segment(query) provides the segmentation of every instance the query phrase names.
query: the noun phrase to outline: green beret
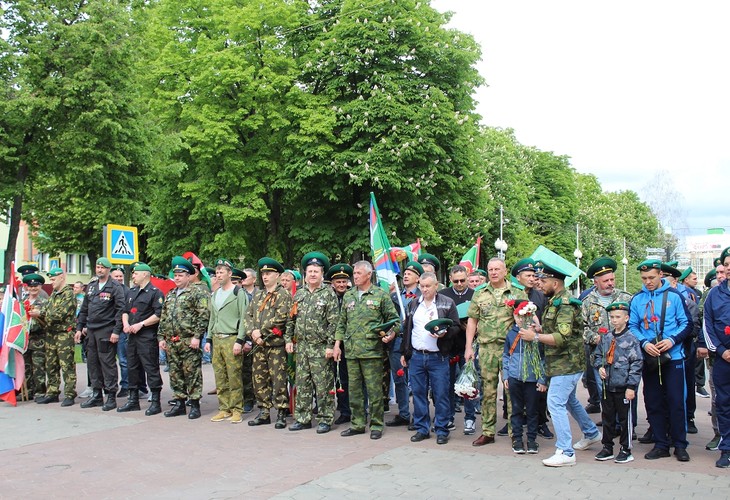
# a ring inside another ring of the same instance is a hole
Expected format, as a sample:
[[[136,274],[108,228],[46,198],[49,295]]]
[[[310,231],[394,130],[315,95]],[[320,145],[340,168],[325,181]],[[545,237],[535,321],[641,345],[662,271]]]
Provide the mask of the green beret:
[[[425,253],[421,253],[418,258],[418,262],[421,264],[431,264],[437,272],[440,268],[440,262],[438,258],[431,254]]]
[[[713,267],[718,267],[718,266],[723,264],[723,262],[720,257],[718,257],[713,260]]]
[[[295,270],[288,270],[294,277],[296,281],[301,281],[302,277],[301,273],[299,271]]]
[[[124,267],[120,265],[114,265],[110,268],[110,272],[113,271],[120,271],[124,273]]]
[[[526,271],[534,271],[535,265],[535,261],[531,258],[528,257],[520,260],[513,265],[511,269],[511,276],[517,277],[521,272]]]
[[[673,260],[671,261],[667,261],[665,264],[668,266],[672,267],[677,268],[678,264],[678,262],[677,260]]]
[[[432,334],[440,336],[444,334],[447,328],[453,326],[453,321],[448,318],[440,318],[428,322],[424,327],[425,330]]]
[[[34,273],[30,273],[23,276],[22,280],[26,285],[31,286],[37,286],[41,285],[45,283],[45,278],[38,274]]]
[[[195,274],[195,269],[191,261],[181,256],[176,256],[172,258],[171,264],[172,272],[186,272],[190,274]]]
[[[232,263],[229,259],[222,258],[218,258],[215,263],[215,267],[223,266],[227,267],[232,270],[234,267]],[[215,274],[215,268],[212,273],[208,271],[209,274]]]
[[[679,278],[680,281],[682,281],[686,279],[693,271],[692,267],[691,266],[682,271],[682,272]]]
[[[617,262],[615,260],[608,257],[600,257],[593,262],[587,269],[586,274],[589,279],[593,279],[594,277],[609,273],[615,272],[618,266]]]
[[[476,271],[478,274],[486,278],[488,278],[488,274],[484,269],[478,268]]]
[[[302,257],[301,264],[301,268],[304,272],[309,265],[316,265],[322,267],[325,274],[330,268],[330,263],[328,258],[324,254],[320,252],[309,252]]]
[[[637,271],[648,271],[652,269],[662,270],[662,265],[661,261],[652,259],[653,260],[646,260],[641,263],[637,266]]]
[[[258,262],[259,272],[273,272],[282,273],[284,272],[284,268],[281,263],[280,263],[274,259],[267,257],[262,257]]]
[[[54,267],[48,271],[48,275],[51,277],[54,277],[60,275],[64,273],[63,269],[59,267]]]
[[[664,274],[671,276],[675,278],[679,278],[681,276],[681,272],[675,267],[670,265],[670,263],[662,263],[660,266],[661,272]]]
[[[96,265],[100,265],[106,268],[111,269],[112,265],[109,259],[105,257],[101,257],[97,259],[96,264]]]
[[[132,272],[139,271],[143,271],[147,272],[152,273],[150,266],[143,262],[138,262],[132,265]]]
[[[247,276],[245,272],[239,269],[233,267],[232,272],[232,279],[245,280]]]
[[[717,275],[716,269],[711,269],[706,275],[704,279],[704,284],[706,288],[710,288],[712,280],[716,279],[716,275]]]
[[[621,310],[626,311],[628,312],[630,308],[629,309],[629,304],[626,302],[615,302],[610,304],[610,305],[606,307],[606,311]]]
[[[564,280],[570,273],[558,268],[558,266],[554,264],[553,265],[549,265],[542,261],[536,261],[535,264],[536,272],[536,276],[540,278],[553,278],[561,280]]]
[[[415,261],[410,261],[406,263],[404,270],[404,271],[408,270],[413,272],[420,276],[424,273],[424,270],[422,266],[419,262]]]
[[[381,337],[386,336],[389,330],[394,326],[398,319],[395,319],[376,326],[371,329],[372,332],[377,334]]]
[[[325,280],[330,281],[340,278],[352,279],[354,271],[352,267],[347,264],[343,263],[339,263],[334,265],[333,265],[325,275]]]
[[[39,269],[36,265],[31,264],[28,264],[18,267],[16,271],[23,275],[23,276],[34,273],[38,273]]]
[[[720,256],[720,264],[724,265],[725,260],[728,255],[730,255],[730,247],[726,247],[722,252]]]

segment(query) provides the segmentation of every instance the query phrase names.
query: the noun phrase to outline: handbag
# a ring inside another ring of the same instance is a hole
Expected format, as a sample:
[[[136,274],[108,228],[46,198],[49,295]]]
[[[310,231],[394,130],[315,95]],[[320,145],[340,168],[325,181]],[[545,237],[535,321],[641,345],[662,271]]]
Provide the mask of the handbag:
[[[671,356],[668,351],[664,351],[658,356],[651,356],[645,353],[644,354],[644,369],[650,372],[658,370],[660,366],[664,365],[671,361]],[[655,344],[663,339],[663,333],[665,321],[665,316],[668,297],[668,291],[665,291],[663,295],[659,334],[659,338],[650,342]]]

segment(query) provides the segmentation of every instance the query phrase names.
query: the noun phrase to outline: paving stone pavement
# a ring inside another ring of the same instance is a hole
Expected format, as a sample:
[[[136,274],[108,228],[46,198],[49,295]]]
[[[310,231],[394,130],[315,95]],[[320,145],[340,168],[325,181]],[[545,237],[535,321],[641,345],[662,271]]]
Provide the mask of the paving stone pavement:
[[[554,452],[554,440],[540,439],[540,454],[519,456],[512,454],[509,439],[497,437],[497,443],[480,448],[470,446],[474,436],[463,436],[463,414],[457,414],[457,427],[447,445],[440,446],[432,439],[414,445],[406,428],[387,428],[382,439],[373,442],[367,435],[344,438],[338,435],[344,425],[325,435],[317,435],[313,429],[297,432],[274,429],[273,425],[252,428],[246,424],[213,423],[208,420],[218,410],[216,396],[205,396],[201,405],[203,417],[195,422],[185,418],[145,417],[143,412],[118,413],[78,407],[62,408],[58,404],[38,405],[32,402],[19,403],[17,408],[0,403],[0,456],[4,471],[0,487],[0,498],[293,498],[533,498],[559,495],[563,498],[685,498],[702,495],[723,498],[730,497],[728,471],[713,467],[719,453],[704,451],[704,445],[712,436],[706,399],[699,399],[696,421],[701,433],[690,437],[690,463],[679,463],[673,458],[651,461],[642,459],[651,446],[636,443],[634,462],[624,465],[592,460],[599,446],[578,453],[578,466],[551,470],[539,462]],[[204,365],[205,392],[214,387],[211,365]],[[86,380],[85,365],[78,365],[79,380]],[[638,433],[646,429],[644,417],[640,415]],[[166,376],[163,403],[170,397]]]

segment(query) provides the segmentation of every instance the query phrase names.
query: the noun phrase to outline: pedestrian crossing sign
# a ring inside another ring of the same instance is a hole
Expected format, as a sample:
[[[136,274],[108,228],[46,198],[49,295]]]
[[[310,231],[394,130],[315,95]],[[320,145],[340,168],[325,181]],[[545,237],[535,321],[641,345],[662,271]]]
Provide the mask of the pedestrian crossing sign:
[[[138,260],[138,241],[137,228],[132,226],[110,225],[105,226],[104,253],[112,264],[132,264]]]

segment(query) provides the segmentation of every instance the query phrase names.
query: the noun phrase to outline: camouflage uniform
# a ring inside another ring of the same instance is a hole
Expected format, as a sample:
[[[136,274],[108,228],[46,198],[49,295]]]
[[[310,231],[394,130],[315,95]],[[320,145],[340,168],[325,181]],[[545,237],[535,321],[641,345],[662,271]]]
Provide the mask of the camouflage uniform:
[[[260,330],[264,345],[254,347],[249,355],[253,355],[253,365],[252,369],[254,390],[258,406],[263,412],[262,417],[266,417],[272,406],[280,410],[288,409],[287,373],[285,343],[283,336],[292,303],[291,294],[278,284],[272,293],[268,293],[265,289],[257,292],[247,310],[245,328],[249,338],[254,330]]]
[[[309,423],[312,419],[312,402],[315,392],[318,406],[317,422],[321,424],[332,425],[334,418],[334,397],[330,392],[334,384],[333,360],[325,358],[325,350],[334,348],[334,334],[339,316],[339,304],[334,290],[329,286],[322,286],[312,292],[306,287],[297,291],[294,297],[296,315],[291,316],[286,329],[286,342],[290,343],[296,338],[297,365],[296,378],[296,391],[294,418],[299,423]]]
[[[545,345],[545,355],[546,373],[549,377],[561,375],[567,375],[582,372],[584,368],[583,347],[583,326],[581,310],[581,301],[572,297],[569,290],[565,289],[549,300],[542,318],[542,327],[545,334],[554,335],[556,346]]]
[[[76,397],[76,367],[74,357],[75,344],[74,339],[74,328],[76,324],[76,317],[77,301],[71,285],[66,285],[59,291],[54,290],[45,304],[38,319],[45,325],[46,339],[46,354],[45,369],[48,380],[46,395],[53,396],[60,394],[60,379],[59,372],[63,374],[64,390],[64,396],[72,399]]]
[[[484,287],[475,292],[467,312],[467,316],[478,321],[477,325],[476,338],[479,344],[479,360],[482,383],[482,434],[491,437],[496,434],[497,408],[497,391],[504,347],[505,337],[514,324],[513,309],[505,304],[510,300],[527,300],[527,295],[506,281],[503,288],[494,288],[491,283],[487,283]],[[510,420],[511,408],[508,391],[504,391],[504,397],[507,403],[508,415],[508,424]]]
[[[174,394],[174,398],[178,400],[190,399],[197,402],[202,396],[202,371],[201,364],[202,360],[201,349],[192,349],[189,345],[192,338],[201,339],[208,326],[210,314],[209,306],[210,296],[206,289],[199,286],[192,285],[187,287],[178,294],[178,290],[174,289],[168,292],[162,309],[158,332],[158,341],[166,341],[170,384]]]
[[[31,318],[28,323],[29,335],[28,349],[23,355],[25,363],[25,376],[27,389],[30,395],[44,395],[46,391],[45,342],[46,344],[45,331],[42,324],[37,319]],[[25,303],[26,313],[33,307],[41,311],[47,300],[39,294],[31,305],[28,298]]]
[[[400,318],[387,292],[376,286],[372,286],[358,298],[359,292],[356,287],[347,291],[343,297],[342,307],[334,339],[342,342],[348,363],[348,369],[350,405],[352,413],[352,429],[357,431],[365,429],[365,398],[362,390],[364,381],[368,394],[377,396],[370,397],[369,404],[371,420],[370,430],[382,430],[384,417],[383,401],[381,397],[382,391],[383,359],[385,355],[385,345],[378,333],[374,332],[373,328],[379,325]],[[400,327],[400,320],[393,327],[397,332]]]

